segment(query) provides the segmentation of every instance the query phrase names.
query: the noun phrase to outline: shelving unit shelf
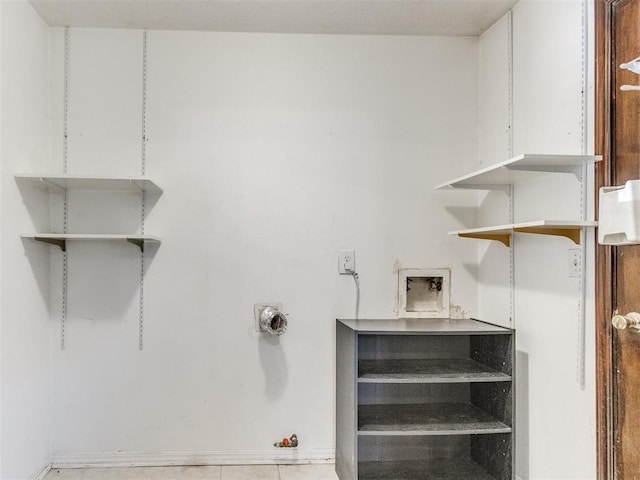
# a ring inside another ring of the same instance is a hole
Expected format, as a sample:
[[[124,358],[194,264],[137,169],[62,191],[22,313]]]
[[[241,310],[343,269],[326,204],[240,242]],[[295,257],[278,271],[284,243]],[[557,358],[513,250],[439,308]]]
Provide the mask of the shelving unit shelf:
[[[480,480],[513,480],[513,415],[514,335],[513,330],[474,320],[420,319],[400,319],[396,320],[338,320],[336,328],[336,379],[337,383],[336,444],[336,472],[341,480],[397,479]]]
[[[470,359],[415,359],[401,360],[360,360],[358,364],[359,374],[357,383],[439,383],[505,381],[511,381],[511,376]]]
[[[595,221],[570,221],[548,220],[535,221],[504,225],[461,230],[449,232],[449,235],[456,235],[460,237],[499,241],[509,248],[511,244],[511,236],[514,232],[519,233],[539,234],[565,237],[577,244],[581,244],[582,228],[595,228],[599,224]]]
[[[359,420],[358,435],[435,435],[468,434],[510,433],[512,428],[484,411],[470,404],[462,403],[435,403],[437,404],[359,405]]]
[[[62,251],[66,251],[66,241],[125,241],[135,245],[143,251],[146,243],[153,243],[158,244],[162,241],[157,237],[146,235],[107,234],[67,234],[45,233],[37,233],[33,234],[24,234],[21,238],[26,238],[53,245],[60,247]]]
[[[532,179],[548,173],[572,173],[578,176],[582,167],[602,160],[602,156],[590,155],[560,155],[538,154],[523,154],[510,159],[484,168],[436,186],[436,189],[475,189],[482,190],[505,189],[505,187],[517,182]]]
[[[155,182],[148,178],[142,177],[112,177],[90,176],[66,175],[49,175],[19,174],[15,176],[17,180],[27,182],[37,187],[46,189],[55,192],[61,192],[66,189],[75,190],[95,190],[121,192],[146,192],[154,194],[161,194],[162,190]]]

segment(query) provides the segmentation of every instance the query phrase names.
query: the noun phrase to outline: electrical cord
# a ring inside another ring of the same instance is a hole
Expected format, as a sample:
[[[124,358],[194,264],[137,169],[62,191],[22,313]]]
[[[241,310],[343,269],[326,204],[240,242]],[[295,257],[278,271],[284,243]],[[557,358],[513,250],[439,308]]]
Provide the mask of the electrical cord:
[[[345,268],[345,271],[350,274],[353,278],[356,285],[356,302],[355,315],[355,319],[358,320],[359,316],[360,293],[360,286],[359,277],[357,273],[351,269]]]

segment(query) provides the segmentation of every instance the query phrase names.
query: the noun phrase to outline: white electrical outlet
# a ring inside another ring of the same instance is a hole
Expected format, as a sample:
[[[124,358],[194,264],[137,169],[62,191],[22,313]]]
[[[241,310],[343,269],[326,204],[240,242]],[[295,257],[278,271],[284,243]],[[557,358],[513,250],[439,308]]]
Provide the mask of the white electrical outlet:
[[[339,274],[350,274],[355,273],[355,250],[340,250],[338,253],[338,268]]]
[[[581,250],[577,248],[573,249],[569,249],[568,261],[569,273],[569,277],[580,277],[581,271],[581,265],[582,261],[581,254]]]

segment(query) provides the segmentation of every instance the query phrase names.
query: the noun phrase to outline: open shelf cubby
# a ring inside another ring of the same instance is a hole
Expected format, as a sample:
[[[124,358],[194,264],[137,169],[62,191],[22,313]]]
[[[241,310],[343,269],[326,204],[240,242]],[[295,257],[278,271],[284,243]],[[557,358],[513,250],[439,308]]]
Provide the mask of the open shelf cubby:
[[[360,480],[494,480],[498,478],[510,478],[512,458],[510,434],[477,436],[469,435],[458,435],[442,437],[368,437],[360,438],[358,457],[358,472]]]

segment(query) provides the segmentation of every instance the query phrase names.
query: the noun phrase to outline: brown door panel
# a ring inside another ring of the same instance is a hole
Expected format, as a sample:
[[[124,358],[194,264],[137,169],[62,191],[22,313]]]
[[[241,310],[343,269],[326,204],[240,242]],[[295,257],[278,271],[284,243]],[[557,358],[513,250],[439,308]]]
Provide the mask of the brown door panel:
[[[640,310],[640,246],[608,247],[598,246],[597,251],[597,274],[596,289],[598,369],[598,479],[640,480],[640,334],[632,330],[615,331],[611,326],[610,320],[615,310],[622,314]],[[640,91],[620,91],[621,85],[640,85],[640,75],[619,68],[619,64],[628,62],[640,56],[640,0],[601,0],[596,2],[596,41],[597,47],[596,106],[596,153],[603,154],[604,162],[597,167],[596,187],[624,184],[627,180],[640,179]]]

